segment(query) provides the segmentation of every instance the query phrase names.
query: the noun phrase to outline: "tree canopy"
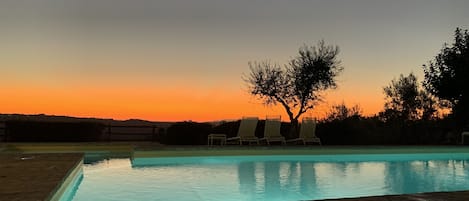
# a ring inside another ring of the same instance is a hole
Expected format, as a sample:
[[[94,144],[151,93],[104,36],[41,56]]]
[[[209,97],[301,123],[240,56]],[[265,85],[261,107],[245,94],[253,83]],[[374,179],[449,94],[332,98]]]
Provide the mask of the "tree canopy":
[[[279,64],[274,64],[268,61],[260,62],[249,62],[250,72],[249,76],[245,77],[244,80],[248,85],[250,94],[264,101],[265,104],[270,105],[281,104],[285,109],[292,123],[298,122],[298,118],[303,114],[314,107],[321,98],[320,92],[328,89],[337,87],[335,77],[343,70],[337,57],[339,50],[338,46],[325,45],[325,41],[321,41],[315,46],[309,46],[305,45],[299,48],[298,55],[290,60],[283,68]]]
[[[427,90],[432,94],[441,99],[449,101],[452,111],[452,113],[458,121],[465,123],[469,118],[469,39],[468,31],[457,28],[455,31],[453,44],[449,45],[445,43],[443,47],[433,60],[428,62],[423,68],[425,76],[424,85]]]
[[[408,76],[400,75],[399,79],[395,79],[391,81],[390,85],[383,88],[384,93],[386,98],[385,106],[385,110],[392,110],[397,112],[396,114],[401,118],[407,120],[413,120],[418,118],[419,98],[419,89],[417,80],[416,76],[411,72]]]
[[[359,105],[355,105],[351,107],[347,107],[347,106],[344,101],[340,104],[334,105],[331,107],[324,120],[327,122],[338,121],[342,121],[349,118],[354,118],[352,117],[358,118],[362,117],[362,113],[363,113],[361,108]]]
[[[424,119],[426,120],[434,118],[438,108],[440,108],[439,101],[420,86],[416,76],[412,72],[408,76],[400,75],[398,79],[393,79],[389,85],[383,88],[386,100],[385,105],[385,111],[381,115],[387,119],[391,118],[405,120],[411,120]]]

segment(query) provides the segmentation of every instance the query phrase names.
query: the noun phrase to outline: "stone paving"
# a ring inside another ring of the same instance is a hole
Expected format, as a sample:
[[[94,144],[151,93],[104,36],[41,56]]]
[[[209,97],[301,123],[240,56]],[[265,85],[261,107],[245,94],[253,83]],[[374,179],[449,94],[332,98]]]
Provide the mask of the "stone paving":
[[[68,154],[63,153],[51,154],[10,154],[0,153],[0,201],[46,201],[51,199],[51,198],[62,182],[76,166],[80,164],[83,158],[83,154],[78,153]]]

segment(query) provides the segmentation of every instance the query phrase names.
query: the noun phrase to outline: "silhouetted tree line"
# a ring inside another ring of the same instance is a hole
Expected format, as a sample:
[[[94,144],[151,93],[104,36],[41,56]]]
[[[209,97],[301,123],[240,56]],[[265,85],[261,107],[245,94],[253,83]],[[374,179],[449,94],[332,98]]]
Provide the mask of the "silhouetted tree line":
[[[452,132],[453,126],[448,119],[438,118],[424,120],[420,119],[407,120],[403,119],[401,115],[390,118],[384,117],[389,114],[381,113],[375,116],[367,117],[363,116],[358,105],[352,107],[348,107],[343,103],[332,107],[327,117],[319,121],[317,127],[317,136],[321,138],[323,144],[336,145],[402,145],[431,144],[435,145],[442,144],[453,144],[457,143],[457,137],[456,132]]]

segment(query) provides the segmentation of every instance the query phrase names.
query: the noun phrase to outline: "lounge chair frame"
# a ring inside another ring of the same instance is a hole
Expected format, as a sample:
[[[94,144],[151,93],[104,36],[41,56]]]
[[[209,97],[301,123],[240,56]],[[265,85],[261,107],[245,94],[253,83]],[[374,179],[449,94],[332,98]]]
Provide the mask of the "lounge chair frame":
[[[308,143],[317,143],[320,145],[322,145],[320,138],[315,135],[316,127],[316,121],[312,118],[303,118],[300,128],[300,130],[299,137],[294,139],[287,140],[287,142],[296,142],[301,141],[305,145]]]
[[[264,133],[264,137],[258,140],[261,141],[266,141],[267,145],[270,145],[270,142],[281,142],[282,145],[286,144],[286,141],[284,136],[282,136],[280,131],[281,125],[281,116],[267,116],[265,122]]]
[[[249,145],[253,142],[254,142],[259,145],[259,138],[255,136],[256,126],[257,128],[258,118],[256,117],[243,117],[241,120],[237,135],[236,137],[227,138],[226,140],[227,142],[232,141],[239,141],[239,145],[243,145],[243,142],[248,142]]]

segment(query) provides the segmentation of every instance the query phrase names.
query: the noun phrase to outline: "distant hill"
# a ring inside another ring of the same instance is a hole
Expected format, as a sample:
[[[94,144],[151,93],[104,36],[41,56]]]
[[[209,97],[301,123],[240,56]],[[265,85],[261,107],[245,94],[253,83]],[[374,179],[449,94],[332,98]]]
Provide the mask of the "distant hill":
[[[65,116],[48,115],[42,114],[35,114],[31,115],[21,114],[0,114],[0,122],[11,120],[18,120],[39,121],[62,122],[97,122],[109,125],[124,126],[156,126],[162,128],[166,128],[175,122],[156,122],[144,120],[137,119],[121,120],[108,119],[92,118],[84,118]]]

